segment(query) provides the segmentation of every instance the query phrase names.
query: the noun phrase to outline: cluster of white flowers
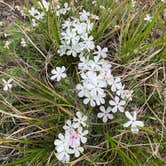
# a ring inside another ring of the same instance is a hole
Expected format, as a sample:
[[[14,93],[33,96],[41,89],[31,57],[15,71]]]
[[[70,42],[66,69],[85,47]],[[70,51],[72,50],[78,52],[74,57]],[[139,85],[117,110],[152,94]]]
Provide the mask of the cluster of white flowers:
[[[39,10],[37,9],[36,7],[32,6],[30,10],[28,11],[31,16],[33,17],[32,19],[32,23],[33,27],[34,27],[38,26],[38,22],[37,24],[36,20],[43,20],[43,19],[45,15],[46,14],[42,11],[44,11],[49,12],[47,11],[52,10],[52,8],[50,4],[50,3],[45,0],[40,1],[38,3],[39,9]],[[56,14],[57,16],[64,15],[70,10],[70,8],[67,2],[63,4],[65,5],[64,6],[62,9],[58,4],[57,7]],[[39,11],[40,10],[42,10],[41,12]]]
[[[32,6],[30,10],[28,11],[31,16],[33,17],[32,20],[32,25],[33,27],[37,27],[38,26],[38,22],[37,24],[36,20],[43,20],[43,19],[45,15],[45,13],[43,12],[41,12],[33,6]],[[38,2],[38,3],[40,7],[40,9],[42,9],[46,10],[47,13],[50,7],[50,3],[45,0],[40,1],[42,2]]]
[[[76,57],[77,56],[82,52],[86,50],[90,52],[90,50],[93,50],[95,46],[94,43],[92,35],[91,37],[90,34],[91,32],[93,27],[93,23],[91,23],[89,19],[90,13],[83,10],[84,11],[80,12],[80,16],[78,19],[76,18],[67,19],[62,25],[63,32],[62,30],[61,35],[61,44],[59,48],[58,53],[62,56],[64,55]]]
[[[91,34],[93,27],[93,23],[91,23],[90,18],[91,14],[84,10],[79,13],[79,18],[67,18],[62,25],[61,40],[61,44],[59,48],[58,52],[60,56],[71,56],[75,57],[79,56],[80,60],[78,64],[79,74],[82,80],[75,86],[78,92],[78,96],[83,99],[83,104],[89,104],[93,107],[98,106],[101,112],[97,114],[98,118],[102,118],[104,123],[108,121],[108,119],[113,119],[113,115],[117,112],[124,112],[127,101],[132,101],[132,96],[133,90],[126,90],[124,85],[122,83],[120,77],[115,77],[112,75],[110,62],[107,59],[108,48],[102,48],[97,44],[96,48],[93,40],[93,36]],[[109,105],[106,109],[105,106],[109,104]]]
[[[108,49],[107,48],[103,48],[103,49],[99,46],[97,46],[97,51],[93,52],[94,55],[91,59],[90,56],[80,56],[80,61],[78,65],[79,70],[80,70],[81,81],[78,85],[77,83],[76,89],[78,90],[78,95],[80,98],[84,98],[82,103],[86,104],[90,103],[91,107],[100,106],[100,113],[97,114],[98,118],[102,118],[104,123],[106,123],[109,119],[113,119],[113,113],[116,113],[117,111],[124,112],[124,108],[126,104],[126,101],[131,101],[132,99],[132,95],[133,91],[127,90],[124,89],[124,86],[121,81],[120,77],[114,77],[111,72],[111,65],[107,59],[106,61]],[[109,102],[110,107],[105,108],[103,104],[106,104],[107,99],[111,96],[112,98]],[[110,94],[109,96],[110,92],[111,90],[111,95]],[[109,91],[107,90],[110,89]]]
[[[118,112],[124,112],[126,116],[129,120],[129,122],[125,123],[123,127],[127,127],[131,126],[131,132],[137,133],[139,129],[138,127],[143,127],[143,122],[136,120],[136,113],[133,117],[130,113],[125,111],[126,104],[132,100],[132,95],[133,91],[125,89],[125,85],[123,85],[120,77],[113,76],[111,67],[112,67],[111,63],[108,60],[108,48],[103,48],[99,45],[95,46],[94,39],[92,35],[93,24],[90,19],[91,19],[91,14],[83,9],[79,14],[79,18],[69,18],[62,23],[61,30],[61,44],[58,50],[59,56],[66,56],[79,57],[78,69],[81,80],[76,86],[76,88],[79,97],[83,99],[83,104],[90,104],[91,107],[99,107],[100,112],[97,115],[98,118],[102,118],[104,123],[114,118],[114,114]],[[67,119],[65,126],[64,125],[65,134],[59,134],[58,138],[55,142],[56,149],[57,153],[56,155],[58,159],[63,162],[69,162],[72,153],[75,157],[79,157],[84,150],[80,143],[86,143],[87,139],[85,136],[88,132],[87,130],[83,131],[83,127],[86,127],[86,123],[87,117],[82,115],[80,112],[77,112],[77,118],[74,118],[73,121]],[[66,68],[64,66],[60,67],[57,67],[51,71],[51,80],[59,81],[67,76],[65,72]],[[64,15],[71,9],[66,2],[63,9],[58,8],[57,12],[57,16]]]
[[[61,132],[58,136],[58,139],[55,140],[54,143],[55,144],[57,153],[56,154],[57,159],[64,163],[65,163],[69,162],[72,154],[74,154],[75,157],[79,157],[82,152],[83,154],[84,148],[81,146],[87,142],[87,140],[86,135],[88,134],[88,130],[83,129],[86,127],[87,127],[87,116],[83,115],[81,112],[77,112],[76,115],[77,116],[72,119],[74,120],[67,120],[63,128],[65,131],[64,136]]]
[[[88,103],[92,107],[98,107],[100,111],[96,116],[101,119],[105,123],[114,118],[114,114],[118,112],[124,113],[129,120],[129,121],[124,124],[123,123],[123,127],[127,127],[131,126],[131,131],[134,133],[138,133],[139,127],[143,127],[145,123],[137,120],[137,112],[133,111],[133,115],[129,112],[125,110],[126,104],[130,101],[132,101],[132,95],[133,91],[125,89],[125,85],[122,84],[121,78],[112,74],[112,66],[108,59],[108,48],[95,45],[94,39],[92,35],[93,25],[90,18],[97,20],[100,18],[95,15],[91,15],[88,11],[82,10],[79,14],[78,18],[71,17],[64,21],[61,27],[61,43],[59,47],[58,52],[60,56],[66,56],[79,57],[78,67],[79,73],[80,78],[81,78],[80,82],[76,85],[76,89],[79,97],[83,99],[83,103],[87,105]],[[59,134],[57,139],[54,142],[56,151],[56,155],[57,159],[64,163],[69,163],[71,156],[79,157],[84,150],[83,146],[87,141],[87,136],[88,132],[87,127],[87,116],[83,115],[81,112],[77,112],[75,117],[66,121],[65,125],[63,126],[64,132]],[[50,3],[45,0],[42,0],[39,4],[40,8],[39,10],[32,6],[29,12],[32,17],[32,22],[33,26],[37,26],[39,24],[35,20],[43,20],[44,16],[45,16],[44,12],[40,12],[40,9],[44,9],[47,13],[50,8]],[[51,75],[50,79],[55,80],[59,82],[62,79],[67,77],[66,68],[63,66],[51,70]],[[56,15],[58,16],[65,15],[70,9],[68,3],[64,3],[64,5],[61,9],[58,5]],[[11,89],[13,85],[13,80],[11,79],[8,80],[2,79],[3,85],[3,90],[7,91]],[[20,43],[22,47],[26,47],[27,45],[26,41],[23,37]],[[7,49],[9,49],[10,42],[6,40],[5,46],[3,46]],[[151,16],[147,14],[144,20],[151,21]]]
[[[83,56],[80,57],[80,62],[78,65],[78,67],[80,71],[80,75],[82,79],[80,83],[78,84],[77,84],[76,88],[78,91],[78,96],[82,98],[84,97],[83,103],[86,104],[90,103],[91,106],[94,107],[97,105],[105,104],[106,91],[105,93],[104,89],[106,89],[111,78],[111,74],[109,73],[110,71],[111,65],[105,61],[98,53],[98,55],[93,57],[93,59],[89,59],[91,58],[88,56],[87,57]]]

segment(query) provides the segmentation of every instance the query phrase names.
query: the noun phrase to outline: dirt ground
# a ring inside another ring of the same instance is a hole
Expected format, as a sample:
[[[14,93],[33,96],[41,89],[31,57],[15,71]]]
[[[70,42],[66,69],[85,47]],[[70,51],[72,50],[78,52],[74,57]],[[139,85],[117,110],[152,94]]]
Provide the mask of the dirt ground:
[[[15,17],[15,15],[16,15],[14,11],[12,11],[12,7],[14,10],[16,6],[20,6],[25,4],[30,2],[28,1],[30,0],[0,0],[0,22],[11,23]]]

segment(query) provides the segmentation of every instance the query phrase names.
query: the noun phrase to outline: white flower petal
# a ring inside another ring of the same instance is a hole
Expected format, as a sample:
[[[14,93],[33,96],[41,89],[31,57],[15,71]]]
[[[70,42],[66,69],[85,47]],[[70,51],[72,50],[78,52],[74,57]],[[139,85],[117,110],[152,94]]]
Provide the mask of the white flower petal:
[[[107,116],[104,116],[103,118],[103,122],[106,123],[108,119],[107,120]]]
[[[137,126],[144,127],[144,123],[141,121],[136,121],[135,124]]]
[[[97,116],[99,118],[101,118],[105,115],[102,113],[98,113]]]
[[[123,127],[129,127],[132,123],[132,121],[129,121],[124,124],[123,123]]]
[[[131,112],[126,111],[128,112],[125,112],[126,117],[130,120],[133,120],[133,118],[131,114],[129,113]]]
[[[131,127],[131,131],[134,133],[138,133],[139,129],[136,127]]]

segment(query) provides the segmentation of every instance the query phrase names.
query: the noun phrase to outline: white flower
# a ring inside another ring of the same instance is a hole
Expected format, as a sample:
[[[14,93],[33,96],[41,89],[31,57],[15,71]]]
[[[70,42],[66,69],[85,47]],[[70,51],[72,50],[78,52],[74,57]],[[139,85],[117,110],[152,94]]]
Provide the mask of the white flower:
[[[95,97],[93,95],[89,94],[90,95],[87,95],[85,99],[84,98],[83,103],[87,105],[89,102],[91,106],[91,107],[95,107],[96,106]]]
[[[91,49],[92,51],[95,47],[94,43],[93,38],[92,36],[89,37],[88,35],[84,35],[83,40],[84,40],[83,43],[83,47],[81,48],[86,49],[90,52]]]
[[[34,17],[38,20],[42,20],[44,18],[45,14],[42,12],[40,13]]]
[[[70,18],[69,18],[66,20],[65,21],[62,25],[62,28],[64,29],[68,28],[66,29],[70,29],[72,25],[72,22]]]
[[[85,127],[87,124],[86,125],[87,118],[88,117],[84,115],[80,112],[78,112],[76,113],[76,117],[74,117],[73,121],[75,122],[74,127],[77,128],[81,127],[81,126]]]
[[[93,15],[92,13],[91,18],[95,20],[99,20],[99,16],[95,15]]]
[[[126,103],[124,100],[120,100],[120,99],[117,95],[114,100],[110,100],[109,103],[112,107],[113,105],[112,112],[115,113],[119,110],[120,112],[124,112],[124,106]]]
[[[130,101],[132,101],[132,95],[134,91],[132,90],[124,90],[124,91],[121,96],[122,98],[126,98],[127,99]]]
[[[82,154],[84,150],[84,148],[80,146],[76,147],[74,147],[73,152],[75,156],[75,157],[79,157],[81,152]]]
[[[103,93],[99,94],[95,97],[95,101],[98,106],[102,104],[105,104],[105,99],[106,95],[103,91]]]
[[[35,7],[31,7],[31,10],[30,8],[29,13],[32,15],[30,16],[36,17],[37,14],[38,16],[39,12]]]
[[[80,20],[83,21],[87,21],[89,19],[90,13],[85,11],[84,9],[83,11],[79,13],[80,15]]]
[[[110,64],[106,61],[102,63],[102,66],[100,70],[99,69],[100,75],[104,80],[105,80],[108,85],[109,85],[109,82],[113,80],[113,77],[111,73],[111,64]]]
[[[122,88],[122,86],[121,79],[119,77],[113,78],[115,77],[110,77],[109,81],[108,79],[108,84],[112,86],[111,87],[112,92],[114,92]]]
[[[101,58],[106,58],[107,56],[108,48],[103,48],[103,49],[99,46],[97,46],[97,51],[93,53],[96,54],[98,54],[96,55],[103,57]]]
[[[132,95],[134,91],[132,90],[124,90],[124,86],[122,86],[122,88],[116,91],[116,93],[119,97],[120,95],[122,99],[129,99],[127,100],[132,101]]]
[[[152,16],[151,18],[150,14],[146,14],[146,18],[145,16],[144,20],[150,22],[152,21]]]
[[[99,71],[100,72],[102,68],[103,63],[104,63],[103,59],[100,58],[100,56],[95,56],[93,57],[94,59],[93,60],[89,60],[89,64],[88,62],[89,67],[87,69],[90,71]]]
[[[107,119],[113,119],[113,115],[111,114],[110,113],[112,109],[110,108],[112,107],[108,107],[106,110],[104,106],[100,106],[100,110],[101,112],[97,114],[98,119],[99,118],[103,118],[103,122],[105,123],[109,120]]]
[[[38,20],[43,19],[43,18],[45,14],[42,12],[40,13],[35,7],[31,7],[31,10],[30,8],[29,12],[31,15],[33,17]],[[32,22],[34,22],[33,20]]]
[[[74,129],[70,130],[71,131],[67,130],[66,129],[65,134],[67,144],[73,148],[80,146],[81,142],[80,143],[80,138],[78,132]]]
[[[70,160],[70,155],[74,154],[76,156],[74,157],[79,157],[82,152],[83,154],[84,149],[81,145],[81,143],[85,144],[87,141],[86,135],[88,134],[88,130],[83,130],[83,127],[86,127],[87,116],[84,116],[81,112],[77,112],[76,115],[78,117],[74,117],[72,122],[71,120],[67,120],[63,128],[65,130],[65,134],[64,135],[60,133],[58,136],[58,140],[57,138],[54,142],[56,151],[57,151],[56,155],[57,159],[63,162],[64,163],[68,163]]]
[[[89,21],[91,20],[87,20],[86,22],[88,35],[92,30],[93,28],[93,23],[91,22]]]
[[[64,163],[65,163],[69,162],[70,158],[70,155],[68,155],[72,153],[72,151],[73,150],[69,149],[69,146],[66,140],[65,136],[60,133],[58,136],[59,139],[57,139],[54,141],[54,145],[55,143],[57,153],[56,156],[58,159],[59,160],[63,162]]]
[[[67,29],[66,31],[61,33],[62,39],[64,39],[69,46],[71,42],[75,40],[76,36],[76,32],[73,30]]]
[[[69,5],[67,4],[69,3],[64,3],[64,7],[62,8],[59,7],[61,6],[57,6],[57,8],[56,15],[59,16],[62,14],[63,15],[65,15],[70,9]]]
[[[50,72],[54,75],[52,77],[51,75],[51,80],[55,80],[59,81],[63,78],[67,77],[66,72],[65,74],[66,69],[63,65],[62,67],[56,67],[56,69],[54,69]]]
[[[6,41],[4,47],[5,49],[9,49],[9,45],[12,43],[10,41]]]
[[[60,133],[58,136],[58,140],[57,138],[54,142],[54,144],[56,147],[57,152],[60,152],[64,150],[66,146],[67,148],[68,144],[66,142],[65,136],[64,135]]]
[[[24,38],[22,38],[20,43],[22,47],[26,47],[27,45],[27,44]]]
[[[116,91],[116,93],[117,95],[122,97],[123,99],[122,94],[123,96],[125,86],[123,84],[122,87]]]
[[[60,55],[61,56],[65,55],[67,50],[69,47],[66,41],[61,41],[61,44],[63,45],[60,45],[58,51],[57,51]]]
[[[64,150],[64,151],[57,153],[56,154],[57,159],[62,162],[64,163],[68,163],[70,160],[70,156],[68,152],[66,151],[68,150]]]
[[[78,23],[74,25],[75,29],[75,32],[76,30],[79,35],[84,35],[86,32],[87,28],[87,24],[83,22],[84,23],[79,22]]]
[[[74,125],[71,120],[67,120],[65,125],[63,127],[64,130],[68,130],[71,131],[74,127]]]
[[[82,55],[80,57],[80,61],[78,65],[78,68],[83,72],[84,72],[89,69],[89,64],[90,66],[89,61],[89,56],[86,57]]]
[[[59,48],[58,53],[62,56],[64,55],[76,57],[81,54],[84,50],[88,50],[90,53],[90,50],[93,50],[95,46],[94,44],[93,37],[89,35],[92,30],[93,26],[93,23],[90,22],[90,20],[86,20],[82,21],[80,19],[76,18],[68,18],[62,25],[61,40],[61,44]],[[60,14],[62,9],[58,9],[58,13]],[[84,11],[83,13],[85,14]],[[67,5],[66,6],[67,8]]]
[[[129,112],[125,112],[126,117],[130,120],[124,124],[123,125],[124,127],[128,127],[131,126],[131,131],[134,133],[138,133],[139,130],[138,127],[144,127],[144,123],[142,121],[138,121],[136,120],[137,116],[137,112],[135,110],[133,113],[133,117]]]
[[[86,80],[86,84],[87,88],[91,91],[92,94],[97,95],[103,94],[104,92],[103,87],[104,89],[107,85],[106,82],[102,79],[103,78],[99,76],[101,75],[97,75],[96,72],[88,71],[90,72],[87,72],[84,76],[85,78],[84,79]]]
[[[61,10],[61,14],[65,15],[70,9],[70,8],[67,2],[63,4],[65,5],[64,6]]]
[[[7,91],[11,89],[13,85],[12,86],[13,79],[11,77],[10,79],[6,81],[5,79],[2,79],[3,83],[3,87],[4,85],[3,90],[6,91]]]
[[[67,50],[66,55],[72,55],[74,57],[78,56],[77,55],[80,51],[80,46],[76,43],[77,44],[72,44],[72,46],[67,48],[69,49]]]
[[[81,76],[83,80],[82,81],[81,80],[82,84],[78,84],[76,87],[78,91],[79,89],[78,96],[81,97],[85,97],[85,99],[83,101],[84,105],[85,104],[91,103],[89,104],[93,107],[95,107],[97,103],[97,105],[104,104],[105,102],[104,98],[106,95],[104,88],[106,88],[107,85],[105,80],[99,75],[96,74],[98,73],[91,71],[86,72],[88,73],[82,73]]]
[[[78,130],[79,137],[81,142],[84,144],[87,142],[87,138],[85,137],[88,133],[88,130],[84,130],[84,132],[82,127],[79,127]]]
[[[47,0],[42,0],[42,4],[40,1],[39,4],[41,8],[43,8],[43,6],[48,13],[49,8],[49,4],[50,6],[49,2],[45,1]]]
[[[84,82],[82,86],[82,84],[77,84],[76,88],[79,92],[78,91],[78,96],[81,98],[85,96],[89,95],[89,92],[87,88],[85,83]]]

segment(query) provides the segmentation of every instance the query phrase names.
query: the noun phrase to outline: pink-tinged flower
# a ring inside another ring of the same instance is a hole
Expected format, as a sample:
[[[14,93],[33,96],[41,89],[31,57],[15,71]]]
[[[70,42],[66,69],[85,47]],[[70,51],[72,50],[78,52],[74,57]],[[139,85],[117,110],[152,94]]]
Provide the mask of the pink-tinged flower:
[[[109,103],[112,107],[113,105],[112,112],[115,113],[119,110],[120,112],[124,112],[124,107],[126,103],[126,101],[122,100],[120,100],[120,99],[117,95],[114,100],[110,100]]]
[[[70,130],[66,130],[65,134],[66,138],[66,142],[67,142],[69,146],[73,147],[72,148],[80,146],[80,139],[79,135],[77,131],[73,129],[74,130],[68,131]]]
[[[138,127],[144,127],[144,123],[142,121],[138,121],[136,120],[137,118],[137,113],[135,110],[133,113],[133,117],[128,111],[126,112],[125,113],[126,117],[130,120],[124,124],[123,125],[124,127],[128,127],[131,126],[131,131],[134,133],[138,133],[139,129]]]

